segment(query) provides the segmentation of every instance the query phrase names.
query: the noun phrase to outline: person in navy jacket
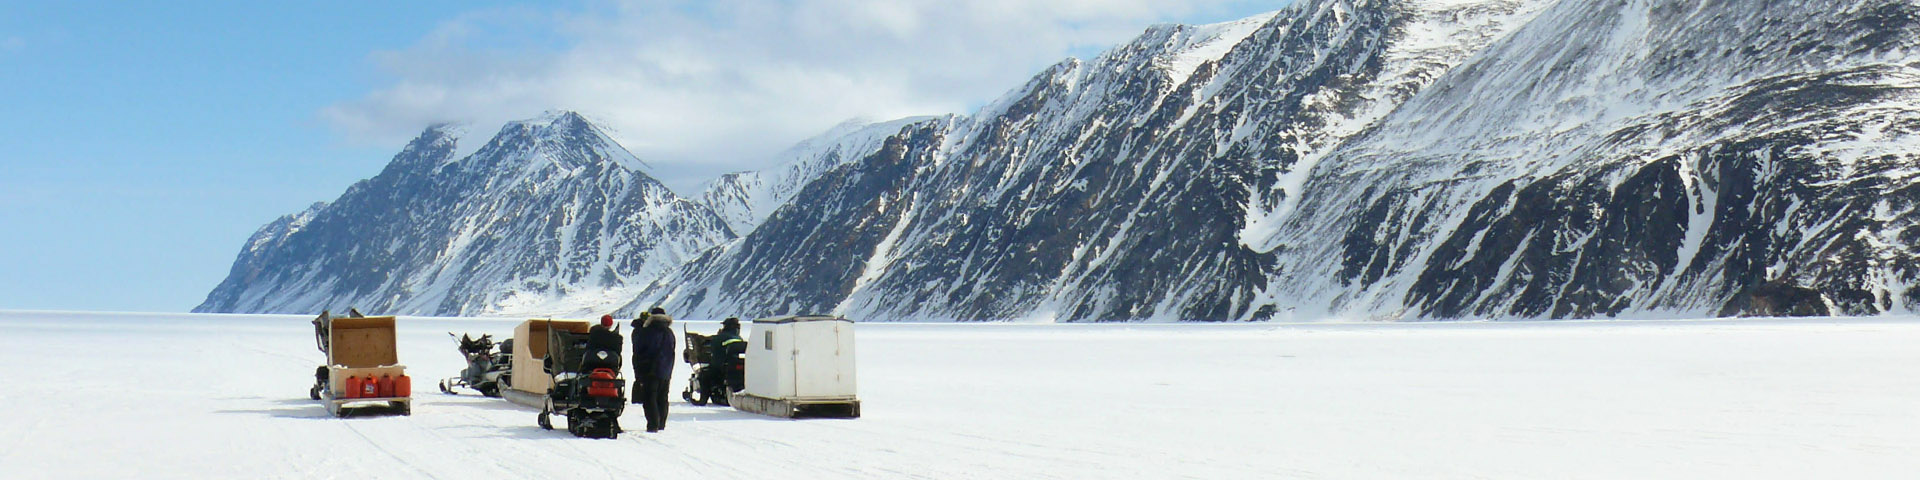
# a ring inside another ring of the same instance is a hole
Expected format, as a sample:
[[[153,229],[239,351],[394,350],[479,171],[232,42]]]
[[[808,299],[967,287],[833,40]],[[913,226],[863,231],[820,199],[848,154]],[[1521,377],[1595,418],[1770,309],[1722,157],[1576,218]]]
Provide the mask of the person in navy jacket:
[[[675,334],[671,328],[672,319],[662,308],[656,307],[633,321],[632,348],[636,387],[633,402],[642,405],[647,421],[647,432],[657,432],[664,429],[668,415],[668,391],[675,364],[676,344]]]

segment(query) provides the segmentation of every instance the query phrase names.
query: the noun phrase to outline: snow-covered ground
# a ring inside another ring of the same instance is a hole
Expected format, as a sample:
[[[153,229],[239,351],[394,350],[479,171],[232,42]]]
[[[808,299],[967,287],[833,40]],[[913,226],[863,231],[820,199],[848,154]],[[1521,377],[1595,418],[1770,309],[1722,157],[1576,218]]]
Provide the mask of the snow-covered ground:
[[[670,428],[660,434],[630,433],[615,441],[580,439],[534,426],[535,412],[497,399],[439,394],[432,378],[454,374],[461,364],[445,331],[510,334],[513,320],[401,319],[401,357],[416,378],[414,416],[335,419],[305,395],[318,354],[305,316],[0,312],[0,470],[7,478],[754,478],[1909,478],[1920,469],[1920,319],[1499,323],[1164,325],[861,324],[858,333],[863,419],[785,420],[675,402]],[[712,322],[681,322],[711,332]]]

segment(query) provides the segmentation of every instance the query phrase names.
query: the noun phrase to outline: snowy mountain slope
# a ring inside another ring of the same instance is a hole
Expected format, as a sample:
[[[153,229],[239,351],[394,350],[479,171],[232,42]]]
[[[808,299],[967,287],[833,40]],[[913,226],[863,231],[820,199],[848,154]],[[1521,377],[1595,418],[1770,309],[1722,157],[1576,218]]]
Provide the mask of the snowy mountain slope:
[[[1064,321],[1653,316],[1899,312],[1920,305],[1916,167],[1920,121],[1920,7],[1912,0],[1847,0],[1817,4],[1689,0],[1301,0],[1274,14],[1207,26],[1160,25],[1092,59],[1062,61],[973,114],[842,127],[787,152],[784,166],[718,178],[696,202],[680,200],[651,181],[558,173],[484,148],[463,166],[432,130],[394,162],[389,171],[447,170],[449,177],[394,174],[385,198],[362,193],[264,228],[205,308],[304,307],[347,298],[424,312],[539,312],[623,304],[626,313],[656,304],[691,318],[833,312],[864,319]],[[359,250],[346,241],[302,240],[354,231],[337,211],[383,211],[390,203],[433,213],[432,230],[458,233]],[[610,142],[587,139],[581,149],[608,160],[602,172],[633,172],[632,160]],[[537,217],[514,209],[553,209],[546,227],[506,220]],[[626,228],[591,228],[595,218],[623,218]],[[501,192],[523,192],[513,202],[481,207]],[[399,277],[359,266],[399,265]]]
[[[948,153],[978,143],[981,149],[1040,150],[1059,148],[1061,140],[1072,141],[1074,126],[1090,123],[1089,118],[1152,110],[1143,97],[1160,97],[1171,91],[1171,77],[1182,62],[1210,48],[1196,36],[1218,43],[1239,40],[1220,36],[1231,28],[1199,28],[1169,25],[1155,27],[1134,42],[1103,55],[1088,67],[1073,59],[1058,65],[1020,89],[984,108],[977,118],[905,132],[888,142],[912,146],[918,151],[881,154],[847,166],[837,179],[822,178],[740,243],[741,247],[688,266],[686,275],[671,278],[633,303],[636,307],[665,302],[671,310],[696,315],[717,315],[741,312],[820,311],[837,309],[853,294],[892,269],[894,244],[925,244],[925,239],[902,240],[900,235],[948,227],[920,226],[923,204],[939,205],[936,213],[950,219],[952,208],[974,202],[983,182],[1001,182],[1016,172],[1024,158]],[[973,282],[974,271],[942,271],[937,283]],[[826,255],[791,255],[810,245],[840,246]],[[810,276],[779,275],[788,271],[832,272],[832,282]],[[1044,133],[1008,139],[1013,129],[1050,129]],[[940,255],[952,259],[958,255],[996,257],[997,253],[949,252]],[[966,155],[967,163],[956,163],[942,157]],[[888,177],[879,185],[863,180],[876,176]],[[939,231],[943,235],[964,237],[968,232]],[[830,199],[831,205],[816,205],[817,199]],[[910,158],[920,158],[912,164],[900,163]],[[961,132],[958,140],[946,130]]]
[[[1858,314],[1910,308],[1915,300],[1905,287],[1914,280],[1915,169],[1920,143],[1920,62],[1912,54],[1920,36],[1920,8],[1903,1],[1705,3],[1664,1],[1562,2],[1412,99],[1373,130],[1318,163],[1295,211],[1281,210],[1255,222],[1281,226],[1264,234],[1260,246],[1285,253],[1262,301],[1313,308],[1303,316],[1334,314],[1452,318],[1464,316],[1578,317],[1627,314],[1715,314],[1734,297],[1772,280],[1814,288],[1839,312]]]
[[[810,181],[839,165],[857,160],[878,151],[886,138],[896,134],[908,125],[934,119],[934,117],[912,117],[884,122],[871,122],[857,119],[845,122],[815,137],[802,142],[776,155],[776,166],[761,170],[729,173],[707,183],[702,189],[700,200],[727,220],[729,227],[738,234],[750,232],[777,208],[783,205]]]
[[[717,309],[695,310],[700,305],[725,305],[733,311],[780,312],[791,311],[826,312],[869,277],[867,271],[881,267],[874,252],[886,252],[909,216],[916,174],[929,164],[952,124],[949,119],[938,118],[907,125],[872,154],[819,175],[744,237],[708,252],[654,284],[618,313],[629,315],[663,303],[673,312],[694,318],[728,316]]]
[[[902,193],[885,193],[891,202],[910,202],[860,224],[888,224],[896,228],[863,228],[852,243],[868,255],[855,261],[790,254],[777,266],[722,257],[696,267],[762,271],[842,269],[854,281],[822,291],[788,278],[752,290],[712,279],[730,275],[682,275],[641,297],[634,305],[663,304],[692,315],[750,315],[829,310],[865,318],[1121,320],[1138,319],[1223,319],[1245,317],[1273,259],[1241,245],[1241,223],[1264,174],[1268,186],[1296,160],[1353,133],[1537,10],[1538,2],[1369,2],[1304,1],[1278,13],[1215,26],[1156,26],[1135,40],[1087,61],[1064,61],[955,126]],[[812,236],[744,238],[742,245],[788,253],[844,231],[824,230]],[[776,300],[798,291],[830,295],[791,303]],[[894,222],[895,211],[906,211],[904,223]]]
[[[808,252],[803,245],[837,244],[867,255],[789,255],[776,261],[717,257],[701,268],[737,269],[730,275],[692,275],[648,291],[635,305],[662,303],[694,315],[752,315],[829,311],[863,318],[1060,320],[1661,316],[1801,312],[1871,313],[1912,308],[1916,234],[1914,168],[1916,6],[1910,1],[1862,0],[1831,5],[1646,1],[1326,1],[1297,3],[1240,37],[1208,37],[1233,47],[1193,47],[1196,32],[1241,31],[1235,28],[1161,26],[1088,62],[1065,61],[954,127],[902,190],[862,197],[873,204],[909,204],[853,220],[810,219],[817,224],[857,224],[864,228],[745,239],[732,251]],[[833,286],[795,283],[800,276],[747,286],[710,280],[758,271],[837,271]],[[1192,62],[1193,51],[1221,52],[1216,60]],[[859,191],[833,190],[836,203]]]
[[[563,112],[505,125],[495,137],[470,157],[452,157],[457,140],[446,127],[430,128],[398,155],[380,175],[352,186],[339,200],[263,228],[236,262],[232,273],[196,311],[307,313],[353,306],[368,311],[404,314],[550,314],[592,310],[622,303],[632,295],[624,290],[644,285],[700,252],[733,237],[720,218],[704,206],[679,197],[640,170],[644,165],[580,115]]]

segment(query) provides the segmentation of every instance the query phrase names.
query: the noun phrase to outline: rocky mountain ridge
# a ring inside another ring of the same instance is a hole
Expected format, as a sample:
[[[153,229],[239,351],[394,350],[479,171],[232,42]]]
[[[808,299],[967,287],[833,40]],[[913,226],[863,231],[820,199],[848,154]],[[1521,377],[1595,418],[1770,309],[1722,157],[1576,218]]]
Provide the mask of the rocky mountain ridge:
[[[539,228],[486,223],[468,235],[516,237],[479,256],[444,238],[394,259],[415,287],[395,289],[379,274],[319,268],[335,255],[375,261],[347,243],[315,247],[313,231],[345,232],[334,212],[367,210],[366,189],[397,186],[414,164],[446,162],[431,129],[367,187],[261,229],[204,310],[279,311],[348,300],[408,297],[383,305],[439,314],[530,312],[562,303],[629,312],[657,305],[689,318],[828,313],[873,320],[1252,320],[1644,317],[1806,313],[1870,314],[1914,309],[1920,166],[1920,6],[1909,0],[1850,0],[1829,4],[1692,0],[1301,0],[1274,14],[1209,26],[1162,25],[1093,59],[1059,62],[974,114],[845,127],[788,151],[777,168],[712,181],[696,203],[631,178],[620,185],[653,193],[610,196],[599,208],[621,210],[600,228],[643,239],[595,243],[605,233],[576,229],[547,241]],[[450,269],[420,256],[536,266],[555,256],[589,268]],[[501,177],[471,191],[489,192],[540,177],[573,184],[552,174],[506,175],[477,161],[462,176]],[[368,216],[419,229],[445,228],[391,213]],[[608,141],[580,151],[625,164]],[[387,203],[429,205],[390,192]],[[456,210],[460,216],[493,218],[498,212]],[[332,296],[300,298],[316,284]]]
[[[414,140],[376,177],[353,185],[337,200],[276,221],[257,233],[236,261],[231,275],[194,311],[302,313],[353,306],[365,311],[417,315],[520,315],[582,313],[624,300],[626,289],[649,282],[710,247],[734,237],[721,218],[704,206],[680,197],[642,171],[646,166],[586,119],[573,112],[555,112],[539,118],[507,124],[484,146],[470,156],[454,158],[460,128],[435,125]]]

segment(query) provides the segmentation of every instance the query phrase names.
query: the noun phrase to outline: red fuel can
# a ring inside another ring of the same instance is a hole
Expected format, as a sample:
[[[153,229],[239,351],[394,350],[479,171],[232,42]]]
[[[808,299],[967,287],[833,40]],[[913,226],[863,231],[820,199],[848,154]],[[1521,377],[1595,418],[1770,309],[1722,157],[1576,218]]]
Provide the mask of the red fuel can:
[[[364,382],[360,391],[359,398],[375,398],[379,396],[380,392],[380,380],[370,375]]]
[[[393,396],[400,397],[410,397],[411,389],[410,377],[404,374],[394,378],[393,392]]]
[[[343,393],[343,398],[356,398],[360,396],[363,386],[362,379],[356,376],[350,376],[345,382],[345,387]]]

